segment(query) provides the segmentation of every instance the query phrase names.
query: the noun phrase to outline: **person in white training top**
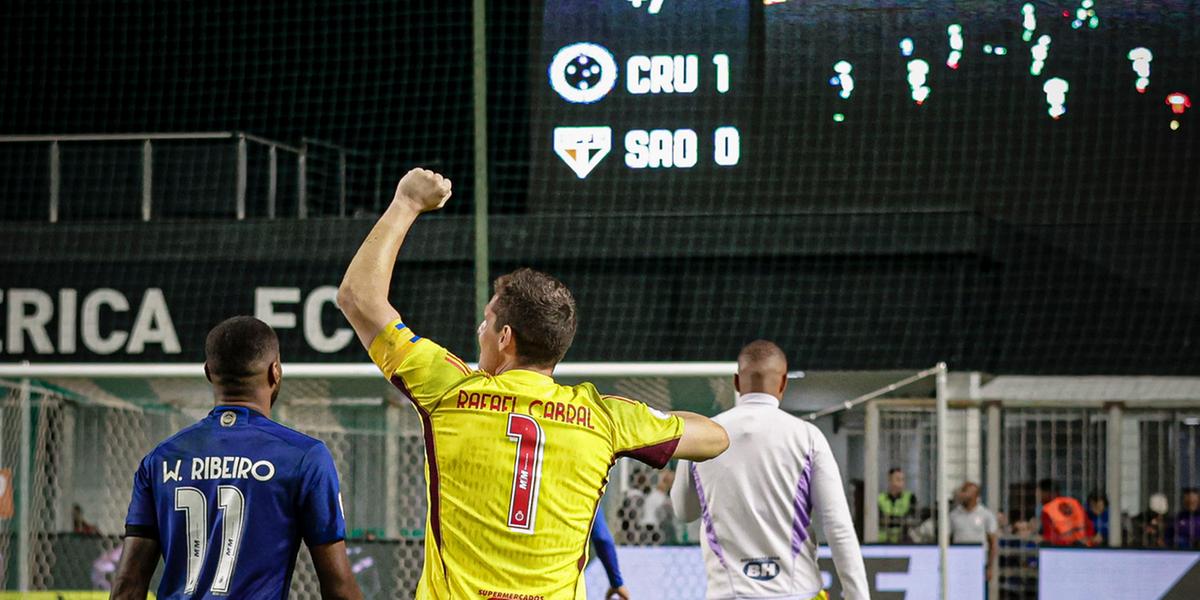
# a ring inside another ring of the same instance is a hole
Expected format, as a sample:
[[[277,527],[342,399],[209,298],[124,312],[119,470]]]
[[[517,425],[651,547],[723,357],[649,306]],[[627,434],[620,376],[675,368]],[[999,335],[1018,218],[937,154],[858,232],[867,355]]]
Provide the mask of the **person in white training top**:
[[[798,600],[825,598],[813,529],[819,519],[832,553],[845,600],[869,600],[865,567],[845,496],[839,470],[825,436],[813,425],[779,409],[787,383],[787,363],[785,353],[772,342],[760,340],[748,344],[740,353],[734,382],[740,396],[735,407],[713,418],[727,430],[731,446],[722,456],[699,464],[680,460],[670,497],[677,516],[688,522],[702,518],[702,544],[707,576],[707,599],[712,600],[762,598]]]

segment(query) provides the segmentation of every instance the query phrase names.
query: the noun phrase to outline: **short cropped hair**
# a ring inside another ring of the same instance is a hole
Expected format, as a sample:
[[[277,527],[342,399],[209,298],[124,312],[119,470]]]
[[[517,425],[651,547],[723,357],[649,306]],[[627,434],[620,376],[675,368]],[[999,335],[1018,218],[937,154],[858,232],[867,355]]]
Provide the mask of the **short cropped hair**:
[[[261,320],[248,316],[235,316],[219,323],[208,334],[205,345],[206,363],[210,376],[216,381],[234,381],[248,378],[258,374],[265,366],[279,356],[279,342],[275,331]]]
[[[496,300],[492,308],[496,315],[495,330],[499,330],[507,324],[515,334],[517,358],[529,366],[551,367],[562,360],[573,341],[577,329],[578,319],[576,304],[572,294],[565,284],[548,274],[528,268],[522,268],[495,279]]]
[[[759,339],[746,344],[739,353],[738,362],[759,363],[775,358],[781,359],[785,364],[787,360],[786,353],[775,343],[764,339]]]
[[[903,473],[903,469],[900,467],[893,467],[889,469],[888,474],[889,477],[894,474],[898,472]]]

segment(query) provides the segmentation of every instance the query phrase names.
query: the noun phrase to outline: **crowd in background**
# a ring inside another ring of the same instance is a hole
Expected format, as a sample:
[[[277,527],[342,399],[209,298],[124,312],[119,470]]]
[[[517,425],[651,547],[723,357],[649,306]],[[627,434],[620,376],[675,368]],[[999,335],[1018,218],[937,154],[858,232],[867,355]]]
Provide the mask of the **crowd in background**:
[[[960,529],[977,527],[976,518],[989,525],[989,534],[1050,546],[1108,547],[1111,534],[1108,497],[1101,492],[1092,492],[1083,501],[1062,493],[1054,480],[1038,481],[1035,506],[994,513],[979,503],[979,486],[973,482],[964,482],[951,509],[951,543],[972,543],[977,540],[959,542]],[[1144,510],[1134,515],[1121,514],[1122,547],[1170,549],[1200,549],[1200,488],[1189,487],[1182,489],[1180,509],[1171,513],[1168,498],[1164,493],[1152,493]],[[880,543],[902,544],[909,543],[936,543],[936,516],[931,506],[921,506],[915,494],[906,488],[903,469],[894,468],[889,471],[887,488],[878,498]],[[969,522],[962,519],[963,513],[978,515]]]

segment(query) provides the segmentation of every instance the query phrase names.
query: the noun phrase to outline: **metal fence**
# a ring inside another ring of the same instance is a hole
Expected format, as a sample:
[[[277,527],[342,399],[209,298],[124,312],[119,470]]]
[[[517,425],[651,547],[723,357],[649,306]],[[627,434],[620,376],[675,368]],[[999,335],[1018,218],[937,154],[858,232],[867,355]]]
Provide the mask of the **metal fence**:
[[[1200,538],[1172,530],[1171,517],[1197,508],[1185,505],[1186,492],[1200,487],[1200,409],[1195,401],[1170,400],[1164,408],[1155,408],[1153,402],[1031,402],[1026,399],[1012,403],[971,401],[954,402],[944,434],[949,441],[948,475],[951,493],[967,480],[981,484],[983,504],[997,514],[1001,531],[993,598],[1037,598],[1038,548],[1042,543],[1038,483],[1049,481],[1059,493],[1081,501],[1098,535],[1088,543],[1097,547],[1172,548],[1200,548]],[[867,409],[878,411],[878,428],[863,435],[877,437],[878,453],[865,459],[876,464],[878,490],[887,490],[889,468],[904,469],[906,489],[919,501],[911,516],[891,523],[902,531],[900,542],[933,543],[937,524],[931,516],[937,496],[931,493],[936,456],[934,412],[930,400],[882,399]],[[888,541],[888,516],[879,512],[879,537],[866,537],[868,542]],[[864,498],[863,511],[879,511],[878,498]],[[1150,501],[1155,495],[1162,496],[1157,504]]]
[[[324,141],[304,137],[297,146],[241,132],[202,132],[198,133],[158,133],[0,136],[0,183],[8,198],[0,210],[0,220],[65,222],[106,220],[145,221],[172,219],[216,219],[342,217],[378,212],[384,199],[382,163],[367,154]]]

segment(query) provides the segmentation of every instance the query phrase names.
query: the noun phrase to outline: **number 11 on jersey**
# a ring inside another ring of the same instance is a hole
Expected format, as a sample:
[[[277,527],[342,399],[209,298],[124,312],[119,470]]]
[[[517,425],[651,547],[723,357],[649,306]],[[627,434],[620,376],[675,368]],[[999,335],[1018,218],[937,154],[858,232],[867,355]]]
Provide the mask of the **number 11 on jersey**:
[[[535,521],[542,466],[544,442],[544,434],[539,424],[530,416],[510,412],[507,428],[507,436],[516,443],[516,456],[514,466],[514,475],[508,520],[508,526],[513,531],[530,534],[534,533]]]

